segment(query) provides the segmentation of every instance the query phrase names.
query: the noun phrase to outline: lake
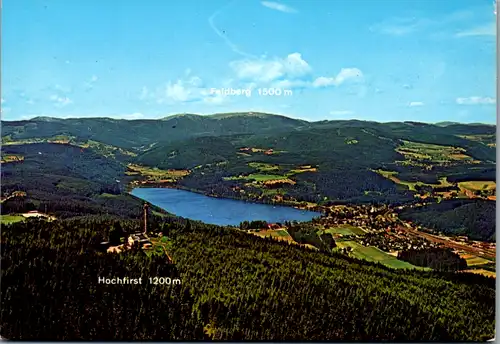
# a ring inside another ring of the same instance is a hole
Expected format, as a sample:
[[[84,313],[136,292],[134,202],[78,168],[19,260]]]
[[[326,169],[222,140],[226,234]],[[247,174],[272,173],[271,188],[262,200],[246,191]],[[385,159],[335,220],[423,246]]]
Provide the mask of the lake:
[[[285,221],[296,221],[300,222],[309,221],[314,217],[319,217],[321,213],[296,209],[291,207],[252,203],[236,200],[210,197],[200,194],[183,190],[164,188],[137,188],[132,190],[131,194],[178,216],[217,225],[231,225],[235,226],[239,225],[241,221],[263,220],[269,223],[281,223]]]

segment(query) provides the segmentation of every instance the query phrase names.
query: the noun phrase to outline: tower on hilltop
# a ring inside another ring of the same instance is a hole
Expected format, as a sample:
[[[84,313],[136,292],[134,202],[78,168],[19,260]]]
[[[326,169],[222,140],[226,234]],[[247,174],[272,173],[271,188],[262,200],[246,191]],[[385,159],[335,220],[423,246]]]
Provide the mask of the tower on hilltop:
[[[144,203],[143,209],[144,213],[144,227],[143,231],[145,235],[147,231],[147,218],[148,210],[149,206],[148,203]]]

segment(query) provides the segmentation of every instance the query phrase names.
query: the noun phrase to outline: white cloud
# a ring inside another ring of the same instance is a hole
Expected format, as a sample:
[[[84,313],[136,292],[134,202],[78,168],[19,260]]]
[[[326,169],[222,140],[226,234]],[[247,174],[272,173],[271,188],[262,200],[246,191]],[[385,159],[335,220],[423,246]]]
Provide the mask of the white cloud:
[[[330,115],[338,116],[345,115],[350,115],[354,114],[354,112],[349,110],[337,110],[335,111],[330,111]]]
[[[279,80],[275,82],[274,81],[271,85],[272,88],[289,89],[302,88],[310,86],[308,85],[310,84],[306,81],[300,80],[290,80],[287,79],[283,80]]]
[[[430,34],[430,37],[439,38],[450,38],[454,34],[450,30],[457,26],[463,27],[473,20],[478,20],[477,14],[482,12],[482,10],[472,10],[461,10],[437,17],[432,18],[418,17],[397,17],[389,18],[376,24],[371,26],[370,31],[393,36],[405,36],[419,32],[426,32]],[[494,30],[494,23],[489,25],[485,25],[469,31],[465,31],[460,33],[454,35],[459,37],[483,35],[492,35]]]
[[[338,86],[348,81],[353,82],[358,82],[363,80],[363,75],[362,71],[357,68],[342,68],[340,72],[334,77],[324,77],[322,76],[317,78],[313,81],[312,86],[318,88],[332,86]]]
[[[52,95],[50,98],[50,100],[52,100],[55,106],[60,107],[64,107],[72,103],[72,100],[67,97],[61,97],[57,95]]]
[[[186,80],[179,79],[175,83],[169,82],[167,83],[164,95],[164,98],[160,98],[160,104],[164,100],[170,100],[174,102],[186,102],[190,101],[199,100],[203,91],[202,87],[203,83],[200,77],[194,76]]]
[[[496,36],[496,25],[493,21],[492,23],[480,26],[467,30],[459,32],[455,35],[456,37],[461,38],[465,37],[484,36]]]
[[[487,97],[472,96],[470,97],[466,97],[458,98],[456,99],[456,103],[460,105],[489,105],[497,103],[495,98]]]
[[[98,81],[98,77],[96,75],[92,75],[90,79],[86,82],[85,81],[84,87],[87,91],[92,90],[95,84]]]
[[[342,68],[336,76],[319,76],[314,79],[310,77],[312,69],[308,62],[304,59],[300,53],[295,52],[284,58],[273,58],[247,59],[232,61],[230,67],[236,75],[240,88],[243,82],[249,84],[244,88],[265,87],[270,87],[286,89],[301,88],[320,88],[334,86],[338,86],[344,83],[358,83],[363,82],[364,77],[362,71],[357,68]]]
[[[312,84],[313,87],[326,87],[331,86],[336,84],[336,79],[333,77],[319,77],[315,79]]]
[[[7,101],[3,98],[1,98],[1,104],[5,103]]]
[[[412,101],[414,102],[411,102],[407,105],[410,107],[419,107],[424,105],[424,103],[422,102],[416,101]]]
[[[275,58],[270,60],[268,59],[247,59],[234,61],[230,63],[230,66],[236,74],[239,79],[250,80],[260,82],[268,82],[283,78],[295,78],[303,76],[307,74],[311,71],[311,68],[307,62],[303,59],[301,54],[296,52],[288,55],[285,59]]]
[[[402,36],[410,34],[420,30],[424,28],[429,25],[431,21],[427,19],[409,18],[391,18],[391,19],[378,23],[372,26],[370,30],[378,33],[395,36]]]
[[[267,1],[262,1],[261,4],[266,7],[271,9],[286,13],[295,13],[298,11],[297,10],[293,8],[283,4],[275,2]]]
[[[159,104],[192,103],[194,102],[215,105],[228,101],[228,97],[214,93],[210,93],[211,88],[207,88],[205,84],[201,78],[197,76],[191,76],[191,72],[187,70],[185,79],[184,77],[175,81],[169,81],[165,86],[157,88],[156,92],[149,91],[149,89],[144,86],[141,91],[139,98],[142,100],[154,100]],[[227,80],[222,82],[218,88],[223,87],[227,87],[232,82]]]
[[[193,95],[193,91],[186,87],[181,80],[180,80],[175,83],[169,82],[166,87],[165,93],[165,97],[174,101],[175,102],[184,102],[190,99]],[[162,102],[162,100],[159,101]]]
[[[359,80],[363,78],[363,73],[357,68],[342,68],[338,75],[336,77],[336,81],[337,85],[339,85],[349,80]]]

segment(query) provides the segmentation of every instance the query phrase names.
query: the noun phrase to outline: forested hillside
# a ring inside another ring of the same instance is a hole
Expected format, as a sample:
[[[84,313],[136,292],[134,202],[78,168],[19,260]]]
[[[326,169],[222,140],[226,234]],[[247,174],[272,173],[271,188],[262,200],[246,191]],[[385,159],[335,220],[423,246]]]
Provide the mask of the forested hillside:
[[[2,156],[11,155],[22,157],[21,161],[2,164],[1,172],[2,188],[2,195],[6,197],[19,190],[26,193],[26,197],[11,197],[0,204],[2,214],[19,213],[35,210],[49,213],[62,218],[92,214],[107,214],[119,217],[141,217],[141,201],[123,192],[127,181],[125,174],[126,166],[112,159],[106,158],[90,149],[83,149],[70,145],[41,143],[22,145],[7,145],[2,147]]]
[[[482,240],[495,241],[496,223],[496,206],[494,202],[482,201],[471,202],[462,200],[463,201],[445,201],[438,204],[431,204],[418,209],[410,209],[405,211],[400,214],[400,218],[414,221],[426,227],[434,229],[446,234],[461,235],[465,235],[475,240]]]
[[[54,222],[32,221],[3,227],[1,236],[2,276],[1,335],[7,339],[40,340],[268,340],[444,341],[483,340],[494,336],[495,306],[495,280],[469,274],[456,275],[410,271],[397,271],[342,256],[322,253],[195,222],[188,226],[181,220],[170,220],[152,230],[166,232],[173,238],[172,254],[176,264],[174,268],[166,264],[165,258],[144,256],[138,251],[115,255],[96,252],[92,247],[107,236],[111,222],[83,218],[79,220]],[[126,277],[178,277],[181,285],[98,285],[98,277]],[[122,227],[132,230],[138,223],[123,222]]]

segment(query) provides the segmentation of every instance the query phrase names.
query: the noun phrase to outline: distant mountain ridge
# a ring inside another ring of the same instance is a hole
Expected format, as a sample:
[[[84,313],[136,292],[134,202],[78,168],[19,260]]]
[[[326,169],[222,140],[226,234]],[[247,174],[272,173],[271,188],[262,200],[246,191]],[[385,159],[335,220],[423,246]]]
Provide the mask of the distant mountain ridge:
[[[176,119],[188,118],[192,119],[197,118],[222,119],[236,117],[252,117],[256,118],[277,117],[308,123],[356,122],[378,123],[382,124],[397,123],[420,124],[433,125],[443,127],[455,125],[478,126],[496,126],[496,124],[482,123],[464,123],[452,121],[445,121],[433,123],[429,122],[406,121],[398,122],[379,122],[371,120],[350,119],[340,120],[326,120],[310,121],[301,119],[297,119],[283,115],[270,113],[248,111],[248,112],[212,113],[214,114],[205,115],[193,113],[184,113],[174,114],[155,119],[127,119],[113,118],[104,116],[94,117],[79,117],[63,118],[47,116],[39,116],[24,120],[2,120],[1,123],[40,121],[54,122],[72,120],[97,120],[102,119],[106,120],[134,122],[139,121],[166,121]]]
[[[66,119],[47,117],[36,117],[30,120],[20,121],[2,121],[2,140],[23,140],[35,138],[49,138],[59,136],[71,137],[78,141],[90,140],[130,150],[141,151],[147,150],[153,145],[168,145],[175,142],[209,136],[222,137],[248,135],[254,135],[254,142],[267,141],[270,146],[272,142],[277,142],[284,136],[294,140],[294,148],[303,145],[295,137],[300,137],[304,143],[319,135],[323,136],[332,131],[350,132],[352,139],[368,135],[363,142],[380,137],[391,141],[404,140],[436,144],[443,144],[461,147],[468,150],[480,160],[494,160],[495,148],[469,138],[470,135],[488,136],[489,143],[495,141],[496,133],[496,126],[489,125],[449,124],[445,126],[418,122],[394,122],[382,123],[373,121],[351,120],[339,120],[311,122],[279,115],[259,112],[237,112],[233,113],[219,113],[211,115],[201,115],[188,113],[169,116],[161,119],[142,119],[132,120],[105,118],[70,118]],[[317,144],[329,147],[333,143],[326,140],[319,140]]]

